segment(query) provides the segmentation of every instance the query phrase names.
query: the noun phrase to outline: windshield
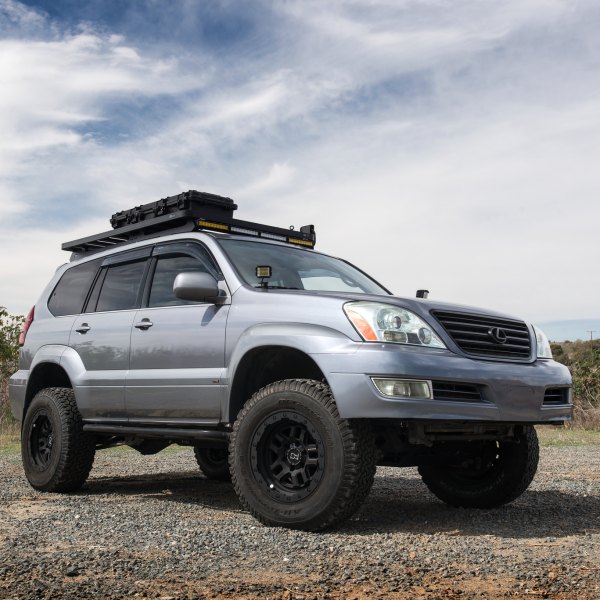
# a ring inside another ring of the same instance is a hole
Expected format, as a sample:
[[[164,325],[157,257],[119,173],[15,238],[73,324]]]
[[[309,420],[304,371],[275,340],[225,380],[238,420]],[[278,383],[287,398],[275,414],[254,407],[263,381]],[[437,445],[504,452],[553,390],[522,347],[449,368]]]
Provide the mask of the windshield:
[[[311,251],[270,244],[228,239],[223,239],[219,242],[244,281],[252,287],[266,287],[270,288],[329,291],[377,294],[390,294],[386,290],[365,274],[344,261]],[[271,266],[273,275],[264,281],[264,286],[256,275],[256,266]]]

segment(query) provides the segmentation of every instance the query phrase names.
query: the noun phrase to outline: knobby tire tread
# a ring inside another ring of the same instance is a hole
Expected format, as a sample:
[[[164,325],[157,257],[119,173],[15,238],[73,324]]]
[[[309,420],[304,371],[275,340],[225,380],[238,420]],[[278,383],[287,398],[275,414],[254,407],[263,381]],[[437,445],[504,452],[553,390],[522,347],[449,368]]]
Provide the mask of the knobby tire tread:
[[[311,521],[301,524],[289,524],[288,527],[312,531],[323,530],[334,526],[354,514],[368,495],[372,486],[376,469],[376,452],[372,434],[368,423],[358,420],[349,420],[341,418],[329,386],[319,381],[307,379],[291,379],[271,383],[257,391],[244,406],[235,422],[231,436],[229,458],[233,485],[243,508],[251,513],[258,520],[268,526],[278,526],[282,524],[260,514],[245,500],[233,467],[236,442],[240,424],[249,412],[266,397],[274,393],[293,392],[304,394],[318,401],[329,413],[339,430],[343,445],[346,459],[342,482],[337,491],[336,497],[329,510]]]
[[[76,402],[73,390],[69,388],[45,388],[38,394],[43,394],[50,398],[58,411],[61,430],[61,452],[54,475],[48,483],[37,488],[47,492],[55,492],[64,493],[77,491],[83,486],[93,465],[95,450],[94,438],[90,434],[83,432],[83,423]]]
[[[231,475],[228,466],[228,462],[224,463],[227,468],[222,469],[209,463],[203,454],[204,448],[194,447],[194,453],[195,459],[200,470],[205,476],[208,479],[216,481],[231,481]]]
[[[496,487],[483,490],[479,496],[472,494],[466,497],[457,483],[452,490],[452,478],[447,477],[443,469],[427,467],[419,467],[419,472],[423,481],[431,492],[442,501],[452,506],[467,508],[495,508],[511,502],[524,493],[531,483],[537,470],[539,458],[539,444],[535,429],[531,426],[525,426],[520,440],[515,445],[521,454],[519,460],[506,463],[508,475],[504,474],[503,479]]]

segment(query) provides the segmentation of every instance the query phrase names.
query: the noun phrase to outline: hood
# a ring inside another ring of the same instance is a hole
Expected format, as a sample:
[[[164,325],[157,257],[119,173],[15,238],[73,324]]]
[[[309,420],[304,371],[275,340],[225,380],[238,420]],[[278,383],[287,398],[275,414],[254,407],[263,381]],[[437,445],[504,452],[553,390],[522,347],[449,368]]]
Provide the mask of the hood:
[[[473,306],[412,297],[411,298],[391,295],[380,295],[345,292],[302,291],[294,293],[306,293],[312,295],[316,295],[336,298],[343,301],[369,301],[390,304],[408,309],[422,316],[427,316],[431,311],[440,310],[438,311],[461,312],[470,314],[522,321],[523,319],[505,313]]]

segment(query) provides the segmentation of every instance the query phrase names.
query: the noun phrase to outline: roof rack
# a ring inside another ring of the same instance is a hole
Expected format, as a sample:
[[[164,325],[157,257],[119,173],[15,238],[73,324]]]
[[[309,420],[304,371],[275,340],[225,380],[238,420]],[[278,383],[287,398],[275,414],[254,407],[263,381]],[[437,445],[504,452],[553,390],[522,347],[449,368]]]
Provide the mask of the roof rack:
[[[302,226],[299,230],[280,228],[236,219],[232,216],[237,207],[233,199],[193,190],[184,193],[113,214],[110,220],[113,230],[64,243],[61,249],[75,253],[79,256],[101,251],[122,244],[171,233],[187,232],[205,230],[273,240],[313,249],[317,240],[313,225]]]

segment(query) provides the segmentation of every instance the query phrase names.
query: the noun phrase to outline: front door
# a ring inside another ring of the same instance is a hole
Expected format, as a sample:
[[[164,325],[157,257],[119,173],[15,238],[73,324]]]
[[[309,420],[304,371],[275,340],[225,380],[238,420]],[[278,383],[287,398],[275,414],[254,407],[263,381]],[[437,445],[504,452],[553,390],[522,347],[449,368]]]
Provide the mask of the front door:
[[[173,282],[178,273],[190,271],[208,272],[219,279],[216,266],[204,248],[196,242],[159,245],[155,248],[151,276],[148,282],[144,307],[136,312],[131,332],[130,368],[126,384],[126,409],[130,422],[181,425],[209,425],[219,422],[224,387],[221,382],[224,366],[225,328],[230,304],[217,305],[180,300],[173,294]]]

